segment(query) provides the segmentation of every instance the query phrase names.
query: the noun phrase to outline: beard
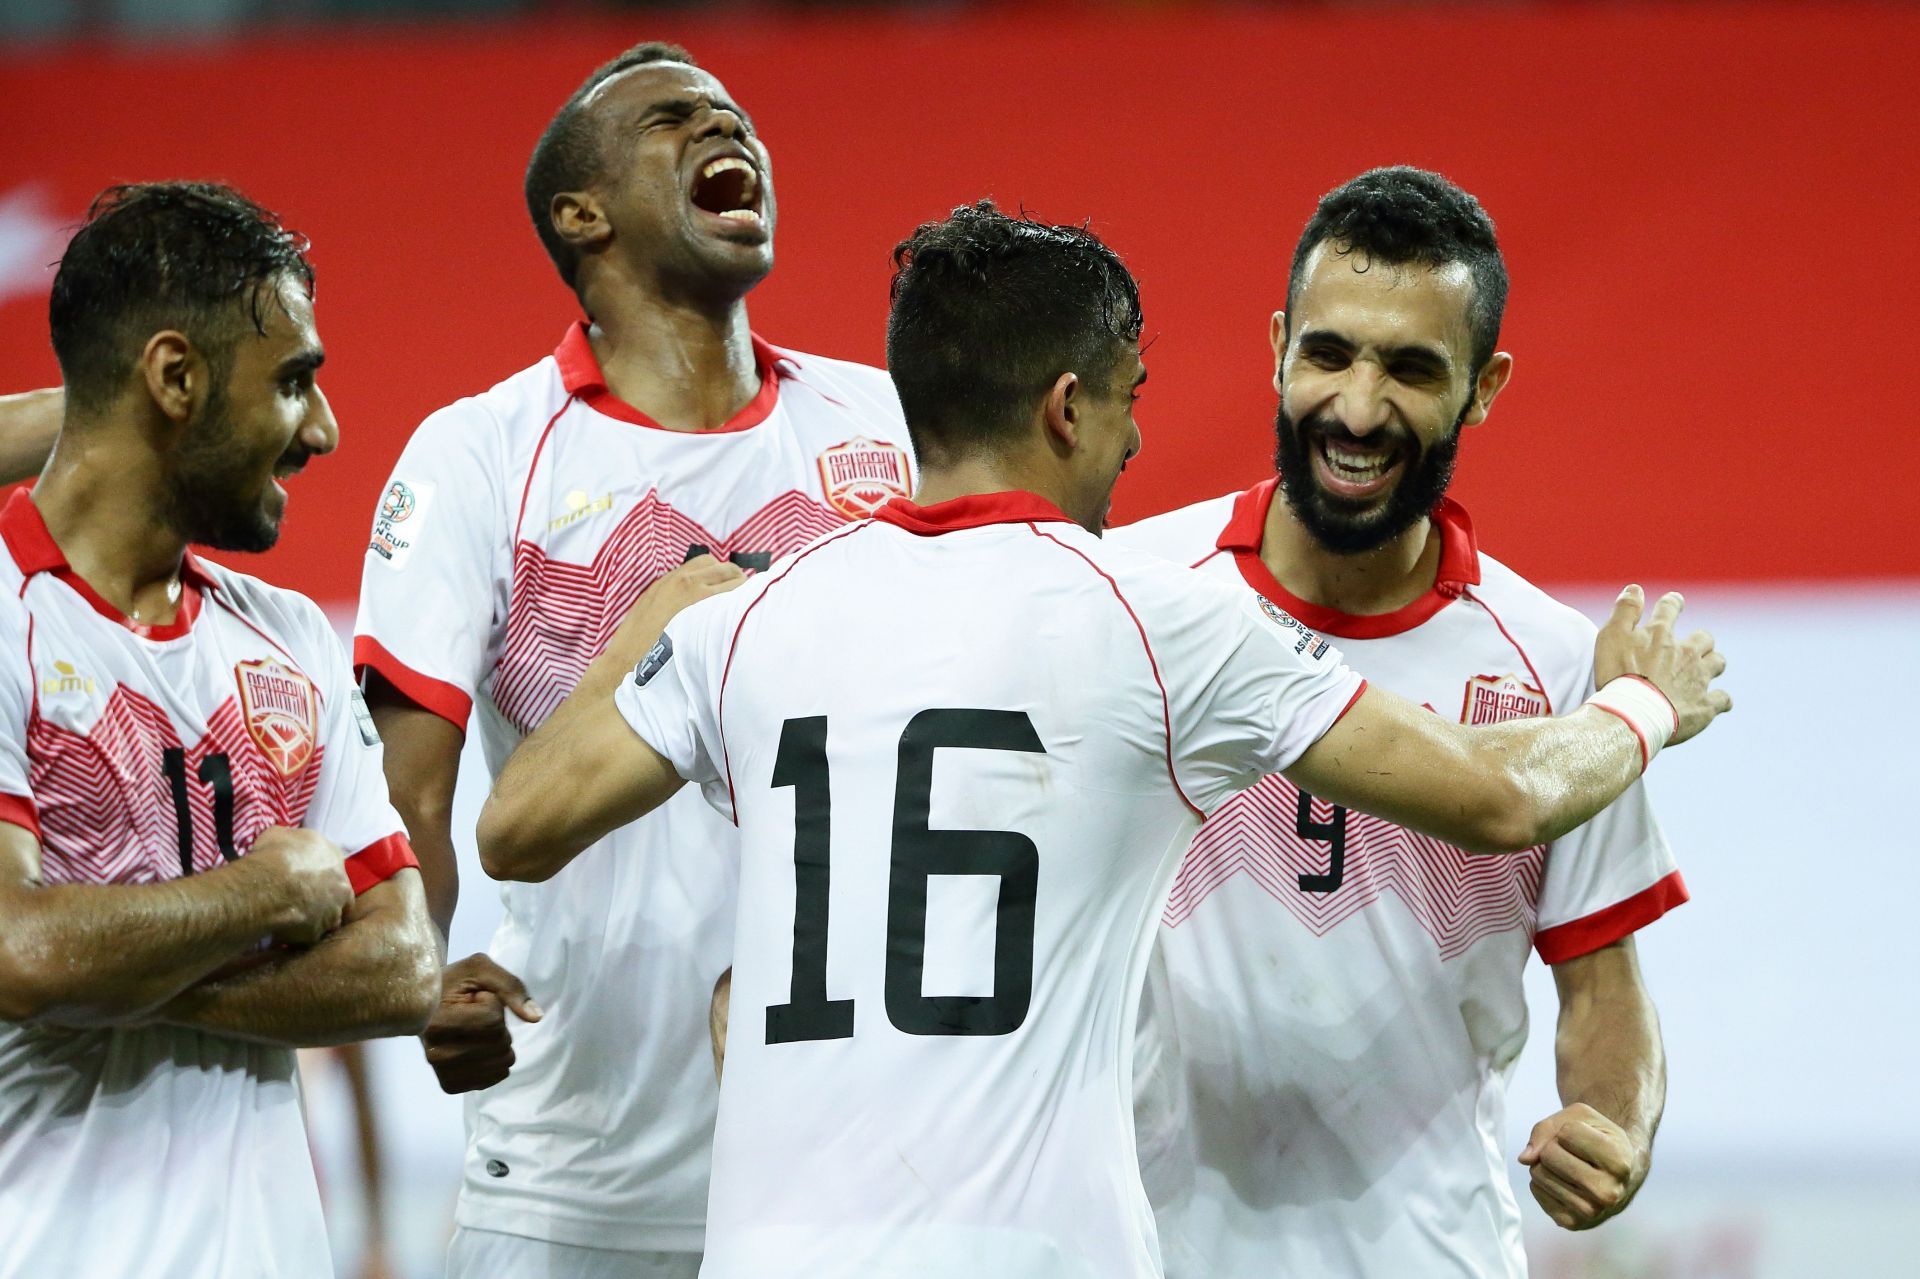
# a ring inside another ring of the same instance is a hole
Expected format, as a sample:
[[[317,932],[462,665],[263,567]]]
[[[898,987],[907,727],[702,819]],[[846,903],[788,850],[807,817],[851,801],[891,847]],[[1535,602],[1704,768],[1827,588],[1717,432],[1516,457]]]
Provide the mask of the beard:
[[[271,549],[279,537],[280,514],[269,510],[265,494],[258,488],[260,462],[241,449],[228,410],[225,386],[217,384],[175,456],[173,480],[169,500],[169,523],[184,540],[219,550],[254,553]]]
[[[1337,554],[1357,554],[1375,550],[1400,536],[1433,511],[1450,485],[1469,399],[1446,436],[1423,449],[1416,442],[1401,477],[1383,503],[1357,504],[1324,490],[1315,479],[1310,455],[1313,439],[1324,436],[1336,441],[1355,439],[1343,426],[1319,414],[1296,424],[1282,405],[1276,409],[1276,461],[1282,492],[1289,508],[1318,543]]]

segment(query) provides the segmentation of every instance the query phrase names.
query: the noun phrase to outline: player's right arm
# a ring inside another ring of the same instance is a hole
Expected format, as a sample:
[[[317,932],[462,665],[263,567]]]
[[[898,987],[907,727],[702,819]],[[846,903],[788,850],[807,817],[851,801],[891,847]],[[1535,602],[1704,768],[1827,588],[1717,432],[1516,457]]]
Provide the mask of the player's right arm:
[[[1638,587],[1628,587],[1596,642],[1596,675],[1603,692],[1571,714],[1474,727],[1455,724],[1373,686],[1283,773],[1304,791],[1477,852],[1516,852],[1556,838],[1590,820],[1628,788],[1648,764],[1651,726],[1602,707],[1611,680],[1637,680],[1663,694],[1673,717],[1668,741],[1685,741],[1732,707],[1728,693],[1710,686],[1727,664],[1704,631],[1680,639],[1673,630],[1683,602],[1673,593],[1658,601],[1645,627],[1639,626],[1644,603]]]
[[[263,833],[245,857],[209,872],[151,885],[47,884],[41,879],[41,843],[32,829],[0,821],[0,1019],[76,1026],[109,1025],[137,1021],[220,968],[271,941],[309,946],[338,925],[353,895],[339,848],[313,832],[276,827]]]
[[[38,475],[46,462],[59,431],[64,411],[64,390],[55,387],[39,390],[0,396],[0,484],[9,484]]]

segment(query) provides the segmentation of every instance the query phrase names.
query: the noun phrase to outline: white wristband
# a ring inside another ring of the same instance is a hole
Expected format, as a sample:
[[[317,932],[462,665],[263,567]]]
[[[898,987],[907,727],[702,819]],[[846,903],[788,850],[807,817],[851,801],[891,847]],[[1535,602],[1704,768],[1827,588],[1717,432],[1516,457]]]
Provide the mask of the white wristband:
[[[1668,698],[1651,682],[1637,674],[1615,677],[1587,699],[1587,703],[1619,717],[1633,730],[1640,742],[1643,754],[1643,771],[1678,729],[1677,712]]]

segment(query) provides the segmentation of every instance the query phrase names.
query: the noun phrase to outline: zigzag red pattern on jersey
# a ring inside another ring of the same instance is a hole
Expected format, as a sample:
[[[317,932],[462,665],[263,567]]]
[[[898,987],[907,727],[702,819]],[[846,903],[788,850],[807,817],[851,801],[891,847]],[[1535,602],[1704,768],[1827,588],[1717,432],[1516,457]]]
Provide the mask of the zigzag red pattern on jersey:
[[[33,715],[28,730],[29,777],[41,824],[43,878],[50,883],[146,883],[178,878],[181,872],[174,796],[162,763],[165,748],[185,746],[164,709],[123,684],[115,689],[90,732],[81,734]],[[317,746],[302,772],[286,778],[267,761],[247,730],[236,698],[227,698],[210,717],[208,732],[185,754],[195,873],[221,866],[212,788],[199,780],[199,766],[208,754],[225,752],[234,779],[234,846],[244,851],[268,825],[298,826],[311,802],[320,776],[324,748]]]
[[[1269,776],[1251,789],[1233,797],[1206,822],[1184,859],[1162,921],[1172,928],[1184,923],[1207,896],[1235,875],[1245,873],[1318,937],[1390,892],[1396,894],[1438,947],[1441,959],[1453,959],[1483,937],[1517,928],[1532,933],[1546,852],[1544,844],[1512,856],[1477,856],[1366,814],[1348,812],[1342,884],[1332,893],[1302,891],[1297,877],[1328,872],[1329,846],[1323,841],[1307,841],[1295,833],[1299,790],[1281,776]],[[1310,811],[1313,821],[1330,821],[1333,806],[1315,798]]]
[[[649,584],[684,561],[689,545],[707,545],[717,557],[740,551],[785,555],[846,522],[840,515],[799,490],[789,490],[765,505],[728,536],[715,535],[653,492],[636,504],[586,566],[548,558],[543,549],[523,537],[515,547],[509,618],[492,688],[494,704],[523,734],[534,730],[575,685],[592,658],[600,652],[630,605]]]

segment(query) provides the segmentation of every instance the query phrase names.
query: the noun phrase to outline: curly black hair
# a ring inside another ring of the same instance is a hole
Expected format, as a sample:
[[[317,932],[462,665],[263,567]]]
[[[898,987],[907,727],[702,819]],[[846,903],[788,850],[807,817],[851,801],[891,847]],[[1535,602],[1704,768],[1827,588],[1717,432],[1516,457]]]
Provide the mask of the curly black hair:
[[[1029,422],[1034,405],[1062,373],[1075,371],[1094,392],[1107,391],[1127,346],[1139,342],[1143,321],[1138,285],[1118,255],[1084,226],[1046,224],[1023,213],[1011,217],[984,200],[954,209],[948,218],[923,224],[896,246],[887,335],[888,364],[916,450],[923,462],[938,463],[981,446],[991,447],[1017,435]]]
[[[605,153],[603,129],[583,108],[584,101],[606,80],[634,67],[656,63],[675,63],[697,68],[699,64],[680,45],[654,41],[637,44],[594,70],[555,114],[534,146],[525,175],[523,189],[528,211],[542,243],[564,282],[577,293],[578,251],[558,234],[551,217],[552,199],[564,192],[583,190],[605,175]]]
[[[1439,174],[1409,166],[1372,168],[1324,195],[1296,244],[1289,277],[1287,311],[1290,316],[1307,260],[1319,245],[1329,241],[1341,255],[1358,254],[1369,262],[1434,267],[1457,262],[1467,266],[1474,287],[1469,319],[1473,345],[1473,373],[1475,377],[1496,351],[1508,288],[1508,275],[1492,221],[1475,197]]]
[[[283,227],[275,215],[232,188],[217,183],[174,181],[112,186],[99,194],[64,252],[52,285],[49,309],[51,338],[71,404],[85,411],[97,411],[115,399],[150,335],[169,327],[185,333],[213,366],[216,383],[222,383],[245,319],[261,335],[282,281],[291,277],[312,296],[314,276],[304,236]]]

